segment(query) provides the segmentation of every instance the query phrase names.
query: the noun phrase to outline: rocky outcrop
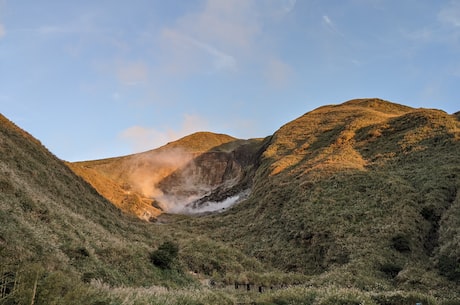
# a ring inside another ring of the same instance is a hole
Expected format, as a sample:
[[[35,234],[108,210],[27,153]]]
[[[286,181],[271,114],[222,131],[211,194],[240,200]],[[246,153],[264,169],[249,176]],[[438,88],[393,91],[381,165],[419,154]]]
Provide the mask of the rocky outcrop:
[[[173,212],[182,212],[186,206],[188,212],[192,211],[194,207],[198,209],[202,204],[212,202],[219,202],[250,188],[259,153],[262,142],[261,138],[252,140],[238,140],[215,148],[196,157],[184,166],[163,179],[156,185],[162,194],[161,198],[156,199]]]
[[[73,163],[68,163],[69,167],[76,173],[87,181],[102,195],[124,211],[146,220],[153,220],[163,212],[183,212],[185,206],[191,202],[210,199],[219,201],[235,195],[240,191],[248,188],[262,141],[261,139],[239,140],[227,135],[204,132],[200,132],[185,137],[154,150],[122,157]]]

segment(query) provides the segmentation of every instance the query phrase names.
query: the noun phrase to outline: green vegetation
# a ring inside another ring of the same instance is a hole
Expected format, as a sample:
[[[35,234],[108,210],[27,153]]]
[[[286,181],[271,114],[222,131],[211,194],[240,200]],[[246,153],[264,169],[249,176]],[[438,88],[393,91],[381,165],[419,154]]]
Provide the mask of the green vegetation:
[[[175,259],[177,259],[179,248],[177,244],[170,241],[166,241],[158,247],[158,249],[152,252],[150,256],[150,258],[153,264],[163,269],[170,269]]]
[[[460,123],[457,117],[437,110],[414,109],[376,99],[365,99],[319,108],[285,125],[272,136],[262,140],[239,141],[227,136],[204,134],[168,145],[191,145],[191,150],[204,149],[226,159],[227,164],[238,161],[238,183],[223,182],[231,188],[220,188],[208,198],[224,196],[244,187],[252,189],[249,198],[223,213],[194,216],[162,214],[153,222],[141,221],[135,216],[150,203],[126,183],[126,160],[135,156],[71,164],[73,171],[50,153],[34,138],[4,118],[0,119],[0,304],[312,304],[316,305],[343,304],[393,305],[414,303],[449,305],[459,304],[460,254]],[[122,199],[128,213],[122,212],[110,202],[114,198]],[[138,159],[139,169],[145,165],[156,166],[151,159]],[[187,167],[186,161],[183,168],[169,168],[163,178]],[[89,185],[105,185],[105,191],[96,191]],[[158,156],[158,150],[147,153]]]

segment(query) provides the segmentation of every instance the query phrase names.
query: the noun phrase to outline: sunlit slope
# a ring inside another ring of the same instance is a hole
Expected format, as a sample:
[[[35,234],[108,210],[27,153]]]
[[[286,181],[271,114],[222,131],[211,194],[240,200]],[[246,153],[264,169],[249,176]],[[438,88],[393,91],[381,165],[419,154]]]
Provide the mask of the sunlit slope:
[[[447,280],[460,281],[460,196],[458,192],[460,184],[460,123],[457,117],[438,110],[416,109],[376,99],[362,99],[316,109],[281,127],[273,136],[261,159],[254,179],[252,196],[225,214],[195,220],[199,227],[213,226],[212,235],[242,248],[247,253],[287,271],[296,271],[320,275],[317,279],[373,289],[379,286],[395,285],[401,288],[424,288],[447,285]]]
[[[187,164],[200,155],[226,143],[236,141],[236,139],[227,135],[207,132],[198,132],[185,137],[156,149],[141,153],[115,158],[72,163],[68,164],[75,172],[87,181],[102,195],[122,210],[147,220],[152,220],[162,212],[161,206],[155,203],[154,198],[162,195],[162,190],[156,186],[163,179]]]

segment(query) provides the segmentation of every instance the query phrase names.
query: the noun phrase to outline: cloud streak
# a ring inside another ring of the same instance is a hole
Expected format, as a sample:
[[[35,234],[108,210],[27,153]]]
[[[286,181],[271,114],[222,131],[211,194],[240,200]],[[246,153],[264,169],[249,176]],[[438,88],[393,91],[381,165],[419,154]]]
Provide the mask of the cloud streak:
[[[0,39],[4,37],[6,34],[6,30],[3,24],[0,23]]]
[[[156,148],[195,132],[209,129],[208,128],[208,124],[206,120],[196,115],[185,114],[179,130],[171,129],[161,130],[154,128],[139,126],[133,126],[128,128],[120,133],[119,137],[131,144],[133,152],[140,152]]]
[[[460,28],[460,2],[456,1],[451,1],[451,2],[440,10],[438,14],[438,20],[442,22],[443,23],[456,27]]]
[[[140,61],[136,61],[132,62],[118,62],[116,69],[116,75],[118,79],[123,85],[132,86],[144,83],[148,80],[148,67],[144,62]]]
[[[173,51],[174,57],[174,69],[176,72],[178,67],[177,64],[179,63],[183,70],[192,70],[196,68],[197,62],[203,66],[210,63],[213,69],[218,71],[225,70],[232,70],[236,69],[237,63],[235,57],[220,50],[214,46],[191,37],[171,29],[165,29],[162,33],[162,38],[166,41],[166,45]]]
[[[331,31],[343,37],[345,36],[339,31],[337,27],[334,23],[330,18],[328,15],[324,15],[323,14],[322,19],[324,23],[330,31]]]
[[[168,71],[185,73],[204,72],[217,72],[234,71],[239,61],[253,52],[257,35],[260,33],[260,27],[254,2],[250,0],[236,0],[232,1],[222,0],[207,0],[204,5],[199,11],[189,13],[177,19],[171,26],[165,27],[161,30],[161,47],[164,51]]]
[[[279,59],[273,58],[268,61],[267,67],[265,72],[265,76],[271,85],[277,88],[281,88],[286,86],[288,84],[291,77],[293,73],[292,67],[287,64]]]

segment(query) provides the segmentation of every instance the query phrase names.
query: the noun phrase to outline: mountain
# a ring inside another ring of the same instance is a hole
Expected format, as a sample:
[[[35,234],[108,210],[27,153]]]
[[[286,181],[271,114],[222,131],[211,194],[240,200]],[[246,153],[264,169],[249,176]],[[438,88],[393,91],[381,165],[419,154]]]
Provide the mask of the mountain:
[[[117,158],[71,163],[67,163],[71,169],[90,183],[101,194],[122,210],[135,215],[142,219],[155,221],[156,217],[164,211],[175,212],[184,210],[186,205],[197,199],[202,198],[217,188],[228,189],[240,183],[248,166],[245,152],[258,149],[258,144],[262,140],[239,140],[227,135],[204,132],[198,132],[150,151]]]
[[[458,114],[451,115],[439,110],[413,108],[378,99],[356,99],[341,104],[320,107],[283,126],[273,135],[265,139],[246,141],[231,139],[222,145],[206,147],[209,151],[198,153],[155,181],[154,188],[165,198],[169,198],[169,212],[188,213],[205,205],[205,210],[217,210],[209,207],[243,194],[241,203],[224,214],[186,220],[188,229],[197,227],[200,234],[209,227],[215,228],[208,233],[217,240],[222,240],[268,264],[285,271],[329,275],[342,285],[354,278],[364,286],[386,285],[397,282],[399,286],[429,286],[426,282],[445,285],[443,276],[451,280],[460,280],[458,270],[460,226],[458,189],[460,182],[460,129]],[[174,142],[175,147],[186,147],[184,139]],[[151,176],[158,168],[149,167]],[[112,162],[114,169],[124,167]],[[205,133],[199,141],[207,141]],[[174,209],[178,202],[182,203],[179,209]],[[160,150],[167,151],[168,144]],[[191,135],[188,141],[198,135]]]
[[[0,116],[0,258],[0,304],[69,304],[337,304],[458,304],[460,276],[460,122],[458,114],[450,115],[440,110],[413,108],[378,99],[358,99],[335,105],[327,105],[309,112],[283,126],[273,134],[263,139],[240,140],[229,136],[200,132],[145,153],[102,160],[66,163],[53,156],[40,142],[5,118]],[[238,289],[242,284],[251,291],[246,293]],[[258,290],[269,293],[252,293]]]
[[[7,270],[27,269],[38,266],[47,270],[65,270],[70,274],[103,279],[114,283],[127,274],[135,281],[143,282],[141,278],[129,271],[130,268],[148,268],[150,264],[141,260],[122,264],[114,268],[113,264],[129,256],[147,252],[151,247],[146,241],[133,236],[145,234],[144,229],[136,218],[124,214],[111,203],[99,194],[85,181],[76,175],[60,160],[53,155],[37,140],[4,117],[0,115],[0,222],[0,272]],[[144,272],[144,276],[152,279],[154,270]]]
[[[263,269],[260,263],[237,250],[201,235],[194,235],[165,223],[154,225],[123,212],[102,196],[88,183],[77,175],[64,163],[47,150],[39,141],[0,114],[0,294],[0,304],[122,304],[115,287],[127,286],[133,289],[144,287],[175,287],[181,296],[180,287],[198,286],[200,276],[190,274],[189,270],[197,269],[196,264],[203,264],[202,258],[212,252],[225,258],[225,264],[229,270],[241,269],[259,273]],[[153,253],[169,242],[178,245],[180,252],[171,269],[166,269],[151,262]],[[213,292],[202,292],[206,297],[213,297]],[[171,300],[177,297],[165,296]]]
[[[426,289],[448,287],[455,290],[448,282],[460,280],[460,139],[460,123],[458,117],[439,110],[412,108],[377,99],[359,99],[336,105],[320,107],[281,127],[270,139],[259,161],[249,198],[222,215],[216,215],[195,219],[196,227],[201,229],[219,223],[210,233],[215,238],[227,242],[262,261],[283,270],[318,275],[326,283],[334,282],[342,286],[350,285],[372,290],[376,287],[389,287]]]

